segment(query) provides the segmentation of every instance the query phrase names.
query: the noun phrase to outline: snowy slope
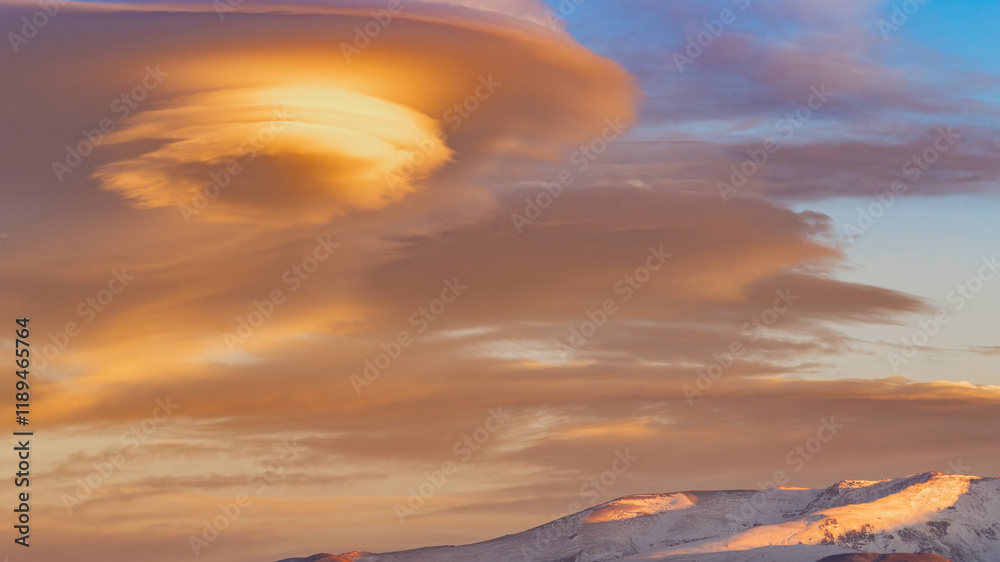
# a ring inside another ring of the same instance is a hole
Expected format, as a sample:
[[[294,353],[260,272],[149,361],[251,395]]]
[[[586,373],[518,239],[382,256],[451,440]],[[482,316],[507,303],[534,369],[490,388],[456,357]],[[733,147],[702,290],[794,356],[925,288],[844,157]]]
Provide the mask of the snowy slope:
[[[471,545],[434,547],[384,554],[352,552],[327,559],[323,555],[280,562],[456,562],[597,562],[630,561],[716,562],[814,562],[832,555],[856,553],[933,553],[955,562],[1000,562],[1000,479],[926,472],[905,478],[877,481],[843,481],[824,490],[782,488],[765,491],[703,491],[631,496],[609,502],[521,533]]]
[[[835,554],[822,559],[818,562],[948,562],[947,558],[933,554]]]

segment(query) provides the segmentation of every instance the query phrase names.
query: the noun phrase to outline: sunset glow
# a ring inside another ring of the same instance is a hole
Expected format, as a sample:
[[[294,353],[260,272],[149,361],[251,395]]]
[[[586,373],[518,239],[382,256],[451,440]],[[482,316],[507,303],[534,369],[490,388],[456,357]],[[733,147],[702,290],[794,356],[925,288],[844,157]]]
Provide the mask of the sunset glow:
[[[1000,473],[998,439],[1000,318],[1000,65],[992,27],[1000,18],[996,2],[929,0],[901,18],[890,1],[600,0],[18,1],[0,2],[0,28],[5,34],[0,95],[0,321],[0,350],[9,360],[30,343],[30,375],[5,382],[9,430],[31,433],[31,549],[7,540],[9,561],[269,562],[319,553],[384,552],[492,540],[598,507],[571,520],[596,535],[635,528],[637,545],[694,514],[724,529],[732,495],[688,490],[780,490],[766,522],[683,544],[692,554],[823,542],[834,520],[895,535],[916,512],[921,525],[974,503],[977,476]],[[3,487],[4,527],[14,536],[19,487]],[[805,508],[834,482],[849,504]],[[9,478],[23,461],[11,448],[0,460]],[[885,492],[882,483],[921,474],[906,486]]]

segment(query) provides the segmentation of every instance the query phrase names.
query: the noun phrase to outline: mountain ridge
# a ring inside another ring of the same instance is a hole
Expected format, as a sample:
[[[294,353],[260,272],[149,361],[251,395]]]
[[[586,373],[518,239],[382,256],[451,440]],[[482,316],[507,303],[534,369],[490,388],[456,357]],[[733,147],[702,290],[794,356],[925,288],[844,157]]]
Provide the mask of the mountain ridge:
[[[1000,558],[1000,478],[927,472],[901,478],[878,480],[844,480],[824,489],[774,488],[767,490],[692,491],[624,496],[525,531],[470,545],[429,547],[389,553],[350,552],[335,556],[284,559],[278,562],[609,562],[655,561],[670,562],[795,562],[877,560],[879,555],[913,553],[910,557],[883,557],[884,562],[907,561],[997,562]],[[835,557],[872,554],[873,558]]]

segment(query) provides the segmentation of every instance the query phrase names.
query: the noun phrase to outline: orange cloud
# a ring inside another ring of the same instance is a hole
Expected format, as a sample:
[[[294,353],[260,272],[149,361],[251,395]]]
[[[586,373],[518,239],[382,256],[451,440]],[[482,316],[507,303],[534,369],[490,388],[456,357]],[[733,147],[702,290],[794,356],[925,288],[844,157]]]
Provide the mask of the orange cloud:
[[[309,218],[318,221],[349,208],[378,209],[414,190],[413,182],[434,172],[446,163],[453,152],[443,144],[436,121],[407,107],[360,93],[328,86],[281,86],[235,91],[216,91],[173,99],[171,107],[139,113],[127,128],[109,135],[108,144],[155,140],[164,143],[137,157],[101,166],[94,174],[104,189],[126,196],[139,208],[179,206],[185,219],[198,214],[216,198],[228,212],[208,215],[230,219],[265,220],[289,206],[281,203],[294,201]],[[256,167],[249,180],[241,175],[248,167]]]
[[[4,142],[10,158],[20,160],[28,170],[50,170],[43,183],[91,190],[95,185],[116,194],[135,209],[169,211],[185,220],[282,225],[319,222],[349,213],[383,208],[416,192],[430,190],[443,172],[466,177],[462,192],[479,191],[480,172],[491,169],[499,159],[556,159],[570,144],[586,142],[601,130],[607,118],[631,122],[636,94],[630,78],[620,66],[581,47],[568,37],[534,21],[546,12],[535,2],[515,2],[486,11],[437,2],[416,2],[386,20],[374,19],[370,5],[242,5],[220,18],[204,5],[75,4],[59,14],[60,33],[41,36],[10,66],[18,87],[0,95],[7,102],[59,94],[63,110],[57,119],[29,106],[12,125],[28,139],[42,129],[59,143],[40,151],[25,151],[23,143]],[[60,81],[89,84],[85,90],[61,90],[29,58],[59,48],[67,63],[56,71]],[[138,70],[151,67],[161,73],[154,88]],[[7,7],[14,20],[26,8]]]

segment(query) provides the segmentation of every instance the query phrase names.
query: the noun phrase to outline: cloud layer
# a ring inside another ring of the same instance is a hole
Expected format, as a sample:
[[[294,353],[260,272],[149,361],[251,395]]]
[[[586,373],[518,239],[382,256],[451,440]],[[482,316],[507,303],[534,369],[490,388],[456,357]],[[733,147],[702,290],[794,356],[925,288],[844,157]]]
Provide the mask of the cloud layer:
[[[759,8],[752,21],[775,24],[775,35],[733,29],[680,75],[670,68],[670,53],[701,25],[690,3],[624,2],[620,12],[640,34],[649,21],[666,21],[670,44],[591,41],[604,58],[552,26],[549,7],[525,2],[406,2],[399,11],[373,3],[258,4],[221,11],[207,4],[69,4],[15,54],[4,54],[2,179],[0,309],[31,315],[37,374],[37,422],[50,435],[39,512],[58,540],[39,544],[38,556],[104,560],[129,556],[157,562],[193,556],[191,541],[241,492],[254,501],[204,553],[223,561],[356,549],[380,550],[477,540],[539,524],[567,511],[626,494],[693,488],[746,487],[800,465],[787,459],[830,416],[845,424],[843,434],[794,472],[793,486],[948,469],[960,461],[983,473],[995,470],[997,387],[885,378],[873,366],[887,346],[858,334],[929,318],[933,303],[906,290],[845,280],[852,262],[827,215],[787,205],[863,196],[908,177],[903,164],[936,143],[939,113],[957,106],[954,95],[905,95],[913,78],[875,54],[876,39],[861,27],[873,4],[859,1],[833,14],[824,2],[797,2]],[[963,137],[911,190],[925,196],[995,190],[995,136],[987,122],[955,129]],[[773,111],[797,108],[814,84],[826,82],[836,99],[782,148],[735,196],[723,201],[716,186],[774,131]],[[459,470],[401,526],[396,508],[444,462],[458,462]],[[640,461],[612,484],[586,487],[626,450]],[[906,112],[905,125],[884,136],[856,120],[889,117],[889,106]],[[0,22],[12,29],[37,6],[3,5]],[[285,463],[280,456],[292,441],[304,449]],[[793,21],[803,36],[782,36]],[[864,367],[844,374],[843,360]]]

